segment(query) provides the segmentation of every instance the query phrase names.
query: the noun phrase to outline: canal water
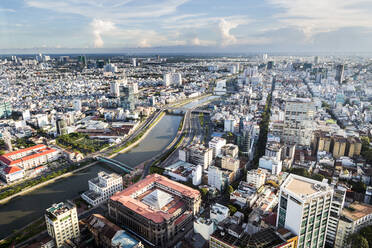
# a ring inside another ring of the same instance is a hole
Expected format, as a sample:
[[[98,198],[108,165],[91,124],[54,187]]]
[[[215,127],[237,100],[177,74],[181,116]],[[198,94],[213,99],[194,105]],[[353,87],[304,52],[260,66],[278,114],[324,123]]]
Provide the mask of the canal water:
[[[74,198],[79,194],[88,189],[88,180],[97,176],[97,173],[102,170],[107,171],[111,170],[108,166],[99,163],[77,173],[72,176],[65,178],[41,188],[35,190],[25,195],[17,197],[7,203],[0,206],[0,240],[10,234],[15,230],[21,228],[25,225],[38,218],[43,216],[45,209],[55,203]],[[174,138],[177,132],[182,116],[165,115],[159,122],[140,143],[140,144],[129,151],[129,152],[117,155],[114,159],[133,167],[151,158],[164,149]]]

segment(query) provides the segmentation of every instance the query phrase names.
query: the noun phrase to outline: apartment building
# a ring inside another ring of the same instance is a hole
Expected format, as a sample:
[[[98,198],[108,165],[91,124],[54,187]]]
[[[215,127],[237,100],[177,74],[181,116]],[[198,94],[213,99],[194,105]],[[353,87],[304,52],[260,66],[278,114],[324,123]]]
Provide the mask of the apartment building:
[[[49,235],[53,238],[56,244],[56,247],[62,247],[65,241],[77,238],[80,236],[78,218],[77,213],[76,206],[70,203],[66,202],[61,202],[57,204],[54,204],[49,208],[46,211],[45,215],[45,219],[47,227],[47,231]]]

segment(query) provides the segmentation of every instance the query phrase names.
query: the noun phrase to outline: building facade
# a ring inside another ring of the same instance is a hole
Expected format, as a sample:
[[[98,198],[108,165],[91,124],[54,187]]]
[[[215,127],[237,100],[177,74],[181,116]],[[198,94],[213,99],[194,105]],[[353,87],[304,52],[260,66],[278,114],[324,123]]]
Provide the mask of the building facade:
[[[76,206],[70,203],[60,202],[62,203],[54,204],[49,208],[47,209],[45,214],[45,218],[47,229],[48,234],[54,239],[57,247],[61,247],[67,240],[79,238],[80,235],[78,219],[77,213]]]
[[[282,228],[286,228],[299,237],[297,247],[324,247],[325,243],[333,192],[333,188],[329,186],[326,182],[321,182],[307,178],[292,174],[290,174],[283,183],[280,188],[277,222],[277,227]]]
[[[97,177],[92,179],[88,181],[89,186],[89,190],[83,193],[81,196],[86,202],[93,206],[98,205],[106,201],[115,193],[119,191],[123,190],[123,180],[121,176],[115,173],[108,174],[107,172],[103,171],[99,172]]]

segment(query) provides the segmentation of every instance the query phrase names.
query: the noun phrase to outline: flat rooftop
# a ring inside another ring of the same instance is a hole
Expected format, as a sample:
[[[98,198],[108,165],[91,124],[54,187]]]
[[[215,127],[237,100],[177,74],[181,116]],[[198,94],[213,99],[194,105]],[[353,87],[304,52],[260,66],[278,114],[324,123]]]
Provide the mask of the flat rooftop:
[[[343,209],[342,214],[346,217],[354,221],[355,221],[366,216],[370,214],[372,214],[372,206],[367,204],[359,203],[353,203],[348,207]]]
[[[324,192],[330,189],[329,185],[325,183],[304,177],[293,174],[290,174],[282,185],[283,188],[299,196],[304,197],[312,195],[319,192]]]
[[[309,195],[317,192],[314,187],[314,184],[307,181],[302,180],[298,179],[292,179],[288,184],[286,187],[286,188],[294,193],[299,194],[304,194]]]

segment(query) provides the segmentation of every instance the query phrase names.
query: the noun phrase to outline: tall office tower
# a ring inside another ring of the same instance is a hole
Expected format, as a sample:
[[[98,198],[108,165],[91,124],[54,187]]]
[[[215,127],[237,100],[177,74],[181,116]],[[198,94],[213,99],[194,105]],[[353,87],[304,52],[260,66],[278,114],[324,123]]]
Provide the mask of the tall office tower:
[[[135,105],[137,102],[137,98],[138,86],[135,84],[131,84],[129,85],[120,85],[119,88],[120,101],[123,108],[127,110],[133,110],[135,109]]]
[[[287,101],[285,107],[285,118],[284,122],[283,133],[281,139],[284,143],[289,144],[310,145],[311,140],[313,123],[312,123],[315,113],[316,108],[314,103],[311,99],[303,98],[294,98]]]
[[[325,181],[321,182],[307,178],[292,174],[290,174],[283,183],[280,188],[277,222],[277,227],[281,228],[282,227],[287,229],[299,237],[297,248],[301,248],[309,247],[324,248],[333,192],[333,188],[327,183]]]
[[[0,118],[7,118],[11,116],[12,112],[12,107],[11,103],[7,101],[3,98],[0,98]]]
[[[341,84],[344,78],[343,79],[344,75],[344,65],[342,64],[340,64],[336,66],[336,73],[335,80]]]
[[[70,203],[66,202],[67,203],[62,202],[57,204],[53,204],[51,207],[46,210],[45,217],[47,229],[49,235],[54,238],[57,247],[62,247],[62,246],[66,240],[74,239],[80,237],[78,218],[77,213],[76,206]]]
[[[330,247],[334,247],[338,225],[338,224],[344,204],[345,200],[346,192],[346,188],[345,188],[341,186],[335,186],[334,189],[331,206],[329,218],[329,222],[327,228],[326,240],[326,244]]]
[[[120,92],[119,88],[120,84],[118,81],[114,81],[110,82],[110,94],[115,97],[119,97],[120,96]]]
[[[56,125],[57,133],[58,135],[62,135],[66,134],[66,121],[62,118],[58,118],[56,121]]]
[[[85,55],[80,55],[78,58],[79,64],[83,67],[85,68],[87,66],[87,62],[86,57]]]
[[[136,58],[133,58],[131,59],[133,67],[136,67],[137,65],[137,63]]]

